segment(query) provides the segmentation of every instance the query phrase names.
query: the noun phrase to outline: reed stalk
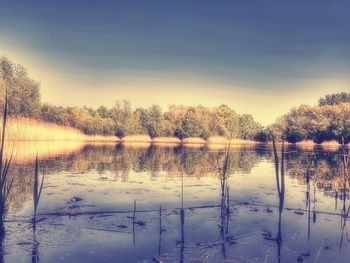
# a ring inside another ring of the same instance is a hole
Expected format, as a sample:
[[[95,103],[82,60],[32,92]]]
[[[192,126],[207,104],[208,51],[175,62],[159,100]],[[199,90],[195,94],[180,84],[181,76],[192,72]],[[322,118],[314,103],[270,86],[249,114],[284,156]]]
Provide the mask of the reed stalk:
[[[0,155],[0,234],[4,234],[4,227],[3,223],[5,215],[7,199],[12,187],[13,177],[9,180],[8,174],[9,170],[12,160],[12,153],[9,159],[5,155],[5,147],[6,129],[8,114],[8,93],[6,87],[5,101],[2,124],[1,136]]]
[[[42,191],[44,181],[44,177],[43,175],[40,184],[39,181],[39,169],[38,156],[36,156],[35,167],[34,179],[33,190],[33,203],[34,201],[33,210],[33,227],[35,230],[36,222],[36,216],[37,210],[39,203]]]

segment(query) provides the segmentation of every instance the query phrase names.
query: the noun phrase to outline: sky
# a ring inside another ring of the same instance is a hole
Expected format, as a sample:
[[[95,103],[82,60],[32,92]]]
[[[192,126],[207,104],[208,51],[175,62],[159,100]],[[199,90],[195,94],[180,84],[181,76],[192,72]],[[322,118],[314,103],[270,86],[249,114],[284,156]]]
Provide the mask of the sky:
[[[158,104],[165,109],[171,104],[215,106],[226,104],[239,113],[250,113],[263,124],[269,124],[292,107],[302,104],[315,105],[319,98],[329,93],[343,91],[350,92],[350,1],[312,0],[163,0],[132,0],[120,1],[62,0],[10,1],[0,0],[0,55],[5,55],[15,62],[23,65],[28,69],[30,76],[41,82],[42,101],[65,106],[112,106],[116,100],[129,99],[134,107]]]

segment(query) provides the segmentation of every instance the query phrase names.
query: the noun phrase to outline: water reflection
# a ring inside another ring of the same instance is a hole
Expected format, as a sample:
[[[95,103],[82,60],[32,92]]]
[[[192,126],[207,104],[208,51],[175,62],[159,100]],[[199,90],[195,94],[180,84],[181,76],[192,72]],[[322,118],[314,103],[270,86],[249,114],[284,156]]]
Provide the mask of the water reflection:
[[[210,252],[216,249],[221,260],[235,260],[241,262],[249,262],[253,256],[261,261],[293,262],[302,254],[304,258],[317,253],[317,245],[324,240],[323,235],[336,235],[337,243],[331,244],[339,248],[340,253],[348,253],[343,248],[349,239],[346,225],[350,209],[348,202],[349,194],[349,154],[344,152],[307,151],[288,146],[267,146],[260,148],[211,149],[204,147],[196,148],[148,146],[141,147],[119,145],[86,145],[75,151],[57,155],[39,156],[39,164],[48,176],[40,214],[50,218],[57,227],[52,234],[47,219],[39,224],[49,232],[42,231],[39,240],[47,238],[51,234],[59,235],[48,246],[44,241],[40,245],[40,259],[44,262],[56,262],[57,258],[53,251],[56,246],[54,242],[67,242],[66,232],[82,242],[74,247],[78,250],[73,252],[67,244],[62,245],[68,255],[78,253],[80,247],[94,248],[93,253],[98,253],[95,247],[106,257],[118,252],[107,251],[108,243],[114,244],[114,249],[121,253],[120,258],[135,262],[145,259],[173,257],[170,261],[187,262],[195,258],[201,259],[204,250],[210,263],[220,260]],[[38,191],[33,185],[39,185],[33,174],[34,162],[29,158],[27,162],[17,163],[11,168],[15,178],[13,191],[9,199],[11,205],[9,219],[13,219],[18,213],[25,216]],[[39,262],[39,247],[36,230],[37,220],[34,200],[34,212],[30,253],[32,262]],[[9,236],[7,242],[13,246],[22,241]],[[265,255],[272,244],[277,248],[273,254]],[[73,204],[68,200],[77,195],[82,199]],[[10,250],[8,262],[18,262]],[[70,211],[87,212],[85,216],[76,216]],[[202,210],[194,207],[196,206],[215,205]],[[339,232],[331,232],[335,220]],[[274,206],[279,210],[275,218],[272,210]],[[141,219],[146,221],[146,226],[139,228]],[[20,231],[20,227],[12,226],[12,232]],[[106,235],[98,235],[98,229],[106,231]],[[99,211],[111,211],[100,217]],[[121,227],[130,229],[121,232]],[[229,232],[234,228],[235,235]],[[304,251],[306,242],[308,252]],[[175,214],[173,208],[179,208]],[[318,262],[327,262],[325,258]],[[91,238],[94,243],[87,243]],[[245,241],[238,242],[239,237]],[[125,210],[129,213],[118,213]],[[63,216],[72,215],[69,219]]]
[[[339,248],[339,251],[341,251],[345,235],[347,242],[349,242],[350,241],[348,232],[347,227],[347,219],[349,218],[350,206],[350,205],[346,206],[346,201],[348,198],[346,192],[350,185],[349,170],[348,172],[349,166],[349,151],[345,152],[347,151],[344,148],[341,170],[343,178],[343,184],[342,199],[343,203],[342,207],[341,226],[342,231],[341,232],[341,236]]]

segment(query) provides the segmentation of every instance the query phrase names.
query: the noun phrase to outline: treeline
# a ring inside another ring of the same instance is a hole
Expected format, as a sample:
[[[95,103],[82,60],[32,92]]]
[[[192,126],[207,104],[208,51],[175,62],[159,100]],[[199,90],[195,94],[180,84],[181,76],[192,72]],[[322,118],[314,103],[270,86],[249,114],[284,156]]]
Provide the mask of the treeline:
[[[101,105],[97,110],[87,107],[70,107],[64,108],[46,104],[42,105],[40,118],[46,121],[54,122],[79,128],[84,132],[88,134],[101,134],[108,135],[113,134],[121,138],[128,135],[147,134],[152,138],[156,137],[173,136],[177,137],[181,139],[188,137],[201,137],[206,139],[212,136],[229,136],[232,130],[234,137],[245,139],[254,139],[263,127],[254,121],[252,115],[240,115],[228,107],[224,105],[217,107],[211,108],[200,106],[193,107],[172,105],[164,113],[159,105],[153,105],[147,108],[140,108],[132,109],[130,102],[126,101],[118,102],[111,109]]]
[[[113,107],[109,108],[101,106],[96,109],[88,107],[63,107],[42,103],[40,97],[40,83],[31,79],[23,66],[14,64],[5,57],[0,57],[0,89],[1,93],[0,107],[2,107],[6,87],[9,94],[9,115],[28,117],[77,128],[87,134],[115,135],[121,138],[128,135],[147,134],[152,137],[174,136],[181,139],[188,137],[200,137],[206,139],[212,136],[223,136],[228,137],[232,134],[234,138],[263,141],[269,140],[273,136],[293,143],[305,140],[312,140],[317,143],[329,140],[335,140],[346,143],[350,142],[350,93],[340,93],[328,95],[320,99],[317,106],[302,105],[293,109],[282,117],[278,118],[274,124],[264,127],[255,121],[252,115],[246,114],[238,114],[226,105],[215,107],[170,105],[166,111],[162,111],[161,107],[154,105],[147,108],[139,108],[133,109],[129,101],[117,101]]]
[[[2,95],[0,103],[3,105],[4,92],[7,86],[9,97],[9,115],[28,117],[77,128],[87,134],[115,135],[121,138],[128,135],[147,134],[151,137],[175,136],[181,139],[188,137],[201,137],[206,139],[212,136],[228,136],[232,133],[235,138],[248,139],[256,139],[264,129],[250,114],[238,114],[227,106],[223,105],[211,108],[200,106],[191,107],[187,106],[180,106],[172,105],[164,113],[159,105],[153,105],[147,108],[139,108],[133,109],[128,101],[117,101],[113,107],[109,108],[101,106],[96,109],[88,107],[64,107],[41,103],[39,88],[40,83],[30,78],[25,68],[19,65],[13,64],[10,60],[5,57],[0,57],[0,86]]]
[[[288,113],[281,117],[272,125],[268,128],[272,134],[273,133],[279,137],[283,137],[288,141],[293,143],[305,140],[311,140],[317,143],[321,143],[325,141],[335,140],[342,144],[342,142],[346,144],[350,142],[350,93],[343,92],[326,96],[320,99],[317,106],[302,105],[292,109]]]

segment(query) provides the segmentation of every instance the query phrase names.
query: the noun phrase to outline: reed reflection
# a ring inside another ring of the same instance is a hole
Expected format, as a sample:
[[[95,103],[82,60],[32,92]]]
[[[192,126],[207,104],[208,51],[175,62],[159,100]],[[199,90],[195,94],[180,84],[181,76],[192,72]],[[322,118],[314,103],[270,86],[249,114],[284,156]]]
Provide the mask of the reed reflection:
[[[39,203],[43,187],[44,181],[44,177],[43,175],[40,182],[39,175],[39,165],[38,158],[37,156],[35,163],[34,181],[33,188],[33,207],[32,232],[32,245],[31,262],[34,263],[38,263],[39,261],[39,243],[36,239],[36,230],[37,220],[36,218],[37,210]]]
[[[275,172],[276,184],[277,192],[279,200],[278,211],[278,223],[277,234],[275,238],[268,236],[264,238],[268,240],[272,240],[276,241],[277,245],[277,256],[278,262],[281,262],[282,255],[281,254],[281,249],[283,240],[282,233],[282,215],[284,207],[285,195],[285,148],[284,141],[282,141],[281,152],[281,160],[279,160],[277,148],[276,143],[274,137],[273,140],[273,148],[274,160]]]
[[[348,197],[347,194],[347,190],[350,185],[349,170],[348,172],[349,166],[349,151],[346,151],[344,147],[343,151],[342,160],[341,173],[343,178],[342,199],[341,223],[341,236],[340,240],[339,251],[341,251],[344,239],[345,236],[348,243],[350,241],[349,236],[349,234],[347,228],[347,219],[349,218],[350,206],[349,204],[347,207],[346,202]]]

